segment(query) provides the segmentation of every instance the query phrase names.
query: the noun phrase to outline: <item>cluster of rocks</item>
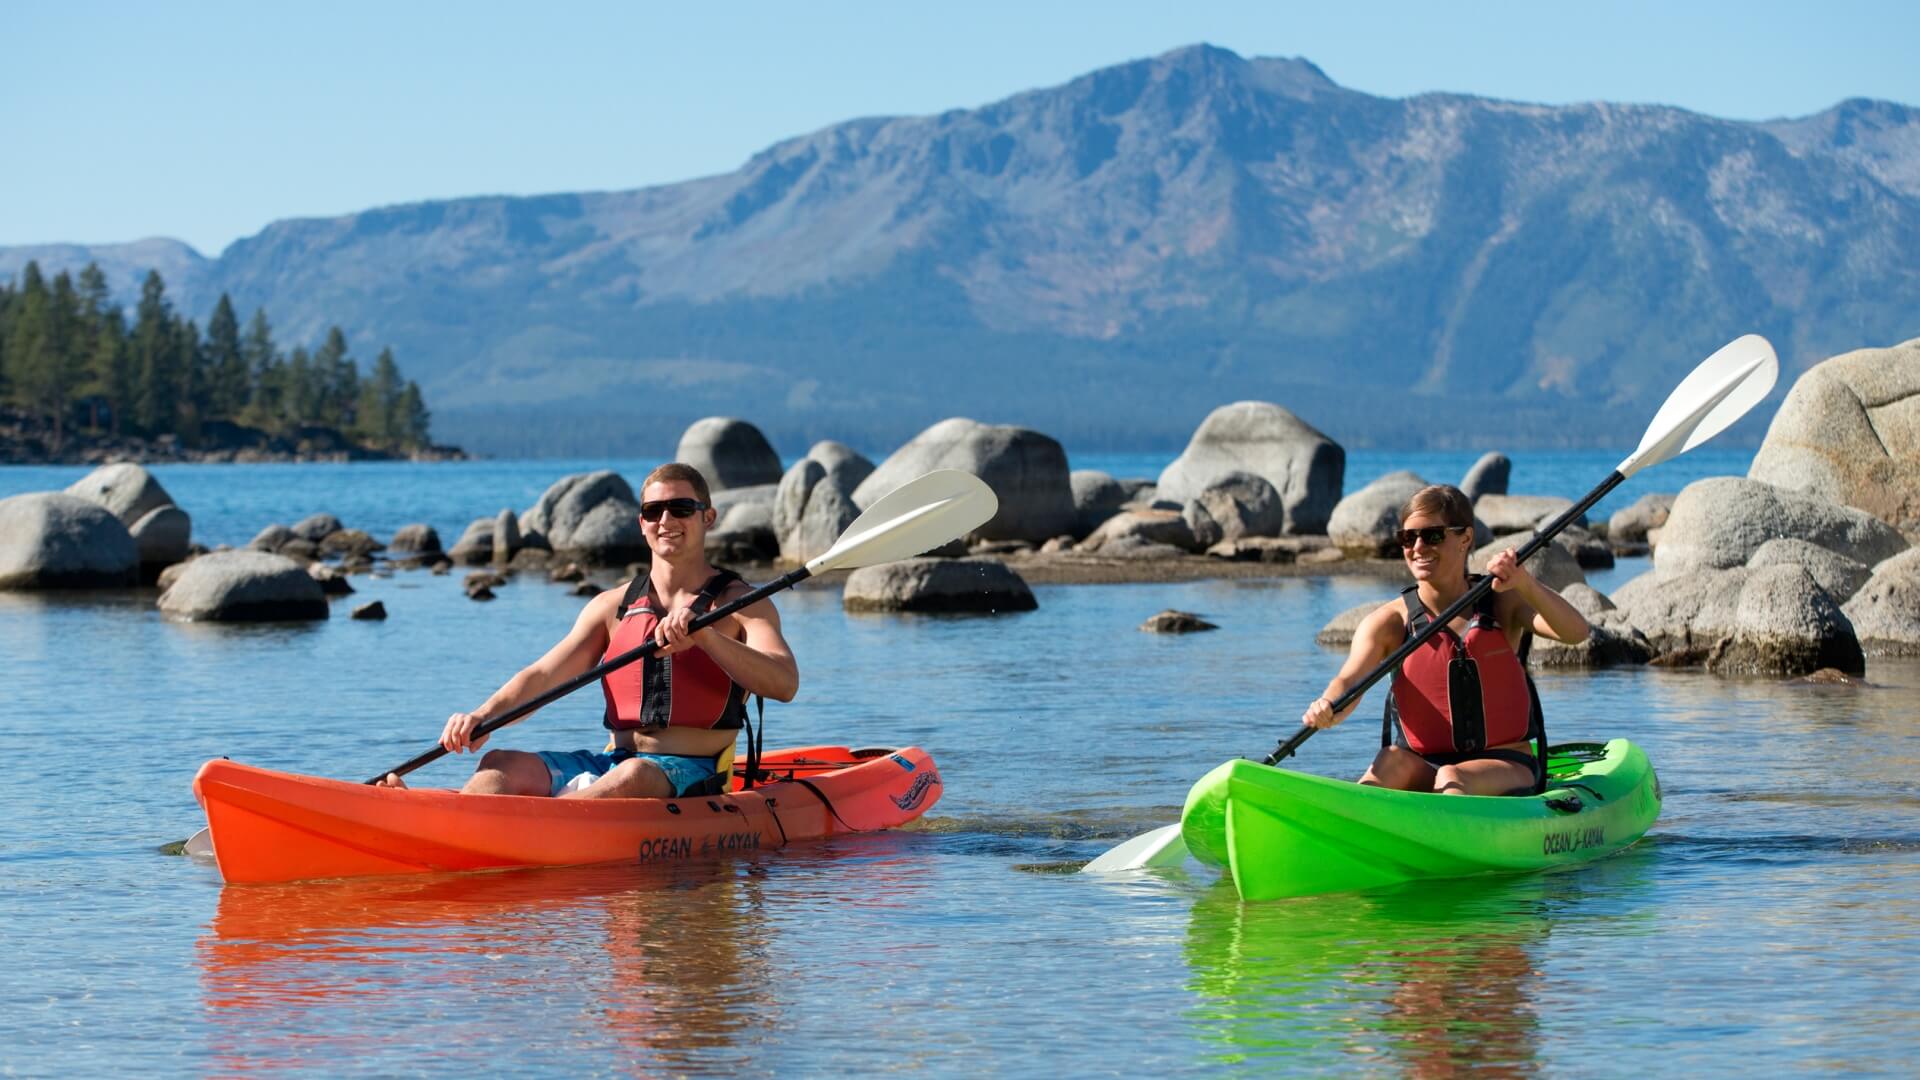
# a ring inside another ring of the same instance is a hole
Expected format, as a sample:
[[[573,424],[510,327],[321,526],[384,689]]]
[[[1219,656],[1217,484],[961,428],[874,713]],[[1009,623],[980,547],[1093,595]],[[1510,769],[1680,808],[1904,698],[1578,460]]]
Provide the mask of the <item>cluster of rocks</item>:
[[[1614,550],[1651,550],[1654,568],[1606,596],[1574,581],[1564,559],[1537,560],[1530,567],[1582,611],[1594,630],[1588,641],[1573,646],[1541,641],[1533,654],[1536,664],[1573,666],[1652,663],[1732,673],[1801,675],[1825,669],[1858,676],[1872,655],[1920,655],[1920,488],[1920,339],[1892,349],[1861,350],[1814,366],[1788,392],[1746,477],[1711,477],[1694,482],[1676,495],[1650,495],[1613,514],[1604,532]],[[1320,631],[1322,644],[1346,644],[1371,603],[1341,614]],[[1482,497],[1475,514],[1495,525],[1502,512]],[[1570,529],[1579,565],[1598,556]],[[1554,547],[1570,547],[1565,533]]]
[[[841,443],[823,440],[786,468],[759,430],[739,418],[705,418],[686,430],[674,455],[709,477],[718,518],[708,537],[709,556],[722,564],[803,563],[828,550],[866,507],[907,481],[941,467],[979,475],[998,495],[998,513],[969,535],[917,559],[854,573],[844,593],[850,611],[1028,611],[1035,602],[1019,569],[1172,565],[1155,560],[1397,565],[1398,509],[1428,478],[1397,471],[1346,493],[1344,450],[1288,409],[1249,400],[1218,408],[1200,424],[1182,454],[1153,480],[1071,469],[1061,444],[1038,431],[953,417],[934,424],[877,464]],[[1920,590],[1908,544],[1920,530],[1920,352],[1920,341],[1838,357],[1807,372],[1788,395],[1748,476],[1705,479],[1676,494],[1647,495],[1603,521],[1574,520],[1528,565],[1587,613],[1596,633],[1579,647],[1541,645],[1542,664],[1693,662],[1716,670],[1800,672],[1814,665],[1858,672],[1863,653],[1920,651]],[[213,552],[188,562],[191,522],[138,465],[101,468],[68,491],[0,500],[0,588],[116,585],[163,575],[162,607],[189,617],[315,617],[313,594],[351,592],[344,575],[390,566],[488,567],[466,587],[480,601],[511,574],[538,570],[590,593],[585,567],[643,568],[648,557],[630,482],[609,470],[561,477],[530,507],[475,519],[447,551],[428,525],[406,526],[386,544],[325,514],[264,530],[241,552]],[[1509,493],[1510,460],[1488,453],[1459,482],[1474,502],[1475,569],[1570,512],[1569,499]],[[1651,552],[1655,569],[1609,598],[1585,587],[1585,571]],[[1322,636],[1336,639],[1347,614]]]

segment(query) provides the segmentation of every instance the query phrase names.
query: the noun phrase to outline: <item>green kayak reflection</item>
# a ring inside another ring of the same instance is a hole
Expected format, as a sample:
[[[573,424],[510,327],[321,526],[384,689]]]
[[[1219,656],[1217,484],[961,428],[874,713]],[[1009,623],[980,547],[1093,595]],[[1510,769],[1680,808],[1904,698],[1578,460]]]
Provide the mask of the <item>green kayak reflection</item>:
[[[1437,1078],[1458,1074],[1521,1076],[1542,1072],[1539,998],[1552,980],[1546,967],[1552,935],[1576,924],[1584,933],[1603,923],[1610,934],[1650,931],[1651,917],[1637,914],[1646,860],[1630,855],[1571,874],[1425,882],[1365,893],[1261,903],[1244,903],[1230,883],[1222,880],[1200,896],[1191,910],[1185,953],[1197,1002],[1188,1015],[1202,1040],[1220,1044],[1214,1063],[1310,1073],[1358,1068]]]

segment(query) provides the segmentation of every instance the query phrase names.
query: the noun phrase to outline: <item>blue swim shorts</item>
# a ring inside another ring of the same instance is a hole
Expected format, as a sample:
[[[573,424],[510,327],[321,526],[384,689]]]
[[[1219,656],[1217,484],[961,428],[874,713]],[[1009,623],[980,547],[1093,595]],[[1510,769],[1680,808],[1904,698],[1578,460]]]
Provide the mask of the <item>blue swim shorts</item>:
[[[542,751],[537,754],[548,767],[551,778],[550,795],[558,797],[577,777],[588,776],[598,779],[623,761],[637,757],[650,761],[662,770],[673,785],[676,796],[682,796],[714,779],[716,772],[716,758],[638,752],[622,749],[606,753],[584,750],[569,752]]]

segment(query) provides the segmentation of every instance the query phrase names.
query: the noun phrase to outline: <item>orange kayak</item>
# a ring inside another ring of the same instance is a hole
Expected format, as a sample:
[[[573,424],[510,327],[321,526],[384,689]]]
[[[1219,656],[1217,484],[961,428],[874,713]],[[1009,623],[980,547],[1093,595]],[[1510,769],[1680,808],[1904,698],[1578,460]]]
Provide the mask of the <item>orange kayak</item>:
[[[669,863],[733,852],[779,848],[792,841],[892,828],[917,818],[939,799],[941,782],[930,755],[916,747],[896,751],[819,746],[767,752],[759,764],[771,777],[744,791],[737,773],[732,792],[705,798],[588,800],[514,796],[471,796],[443,790],[401,790],[267,770],[221,759],[205,763],[192,784],[206,815],[220,873],[226,882],[262,882],[621,861]]]

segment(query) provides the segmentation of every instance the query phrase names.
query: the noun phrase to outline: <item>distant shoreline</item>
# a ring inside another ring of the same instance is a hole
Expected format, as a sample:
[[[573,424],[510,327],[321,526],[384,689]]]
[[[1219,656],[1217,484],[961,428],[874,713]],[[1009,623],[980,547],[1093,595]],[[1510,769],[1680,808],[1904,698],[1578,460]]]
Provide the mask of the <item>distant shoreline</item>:
[[[437,446],[397,453],[354,443],[334,428],[307,425],[284,437],[232,424],[210,425],[199,445],[188,446],[174,433],[151,438],[84,430],[64,432],[58,439],[49,427],[12,410],[0,410],[0,464],[29,466],[90,465],[129,462],[145,465],[184,463],[340,463],[354,461],[404,461],[427,462],[472,460],[460,447]]]

